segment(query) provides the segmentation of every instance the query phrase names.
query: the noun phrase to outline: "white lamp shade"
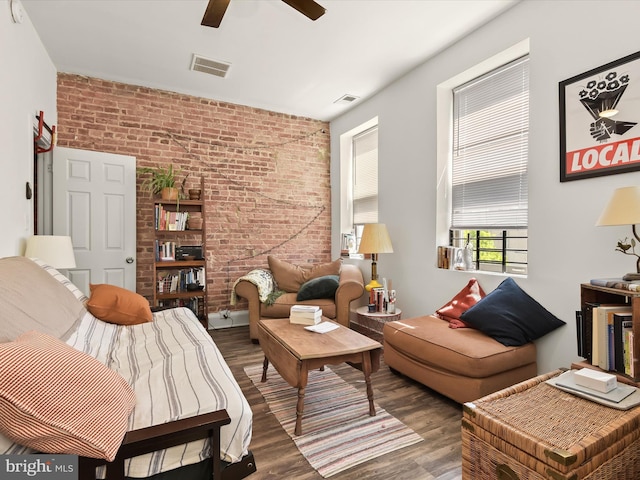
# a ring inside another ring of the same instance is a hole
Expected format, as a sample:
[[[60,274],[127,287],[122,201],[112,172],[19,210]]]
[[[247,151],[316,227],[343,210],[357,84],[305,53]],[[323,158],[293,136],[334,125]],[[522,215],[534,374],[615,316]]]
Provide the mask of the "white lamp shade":
[[[75,257],[72,244],[71,237],[67,236],[39,235],[34,235],[28,239],[24,256],[31,258],[36,258],[57,269],[70,269],[76,267]]]
[[[640,223],[640,187],[633,186],[619,188],[615,190],[611,198],[596,223],[597,226],[634,225]]]
[[[393,253],[393,247],[385,224],[365,224],[363,230],[359,247],[358,253],[367,254],[389,253]]]

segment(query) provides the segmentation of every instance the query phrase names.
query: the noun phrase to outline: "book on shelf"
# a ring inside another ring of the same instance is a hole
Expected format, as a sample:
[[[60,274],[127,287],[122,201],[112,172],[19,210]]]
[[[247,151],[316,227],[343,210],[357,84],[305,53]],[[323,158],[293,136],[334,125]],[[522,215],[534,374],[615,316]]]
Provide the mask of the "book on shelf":
[[[178,212],[165,210],[161,204],[156,204],[155,209],[155,226],[156,230],[180,231],[184,231],[186,227],[186,223],[188,216],[188,212]]]
[[[619,314],[631,312],[631,306],[622,304],[602,304],[594,308],[593,324],[594,342],[593,348],[596,349],[596,339],[597,341],[597,363],[592,359],[593,364],[606,371],[615,370],[614,333],[614,328],[613,315],[617,313]]]
[[[614,359],[615,371],[628,374],[628,369],[624,366],[629,364],[627,357],[629,353],[628,344],[625,344],[625,337],[630,330],[631,332],[633,323],[632,317],[632,313],[614,313],[613,317],[614,335]]]
[[[591,285],[625,290],[634,291],[640,291],[640,280],[626,281],[621,278],[602,278],[598,279],[591,279],[590,282]]]
[[[290,310],[290,323],[308,325],[314,325],[320,323],[322,320],[322,310],[317,306],[297,305],[293,305]]]
[[[189,291],[187,286],[191,284],[205,285],[206,283],[204,267],[196,267],[177,270],[173,270],[161,272],[158,276],[157,293],[161,294],[181,292],[185,292]]]
[[[633,359],[635,358],[634,347],[634,333],[632,329],[631,331],[627,332],[627,336],[629,352],[628,356],[629,362],[629,375],[633,378],[637,377],[636,376],[635,368]]]
[[[585,358],[590,364],[592,361],[593,349],[592,344],[593,346],[593,308],[599,304],[595,302],[586,302],[583,307],[579,319],[581,323],[581,333],[578,335],[582,342],[582,352],[581,356]]]
[[[196,297],[191,298],[187,298],[165,299],[158,301],[158,306],[167,308],[186,307],[190,309],[200,319],[202,315],[202,310],[203,302],[200,298]]]
[[[174,261],[176,258],[176,242],[160,242],[157,240],[155,241],[156,247],[156,261]]]
[[[579,310],[575,311],[576,331],[577,346],[577,350],[578,356],[585,357],[584,336],[584,322],[583,311]]]

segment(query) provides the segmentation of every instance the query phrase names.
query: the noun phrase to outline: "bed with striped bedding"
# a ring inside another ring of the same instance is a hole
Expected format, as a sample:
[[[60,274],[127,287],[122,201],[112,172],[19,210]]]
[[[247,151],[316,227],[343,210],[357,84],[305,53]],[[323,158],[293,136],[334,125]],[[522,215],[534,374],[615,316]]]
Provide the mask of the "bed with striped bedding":
[[[84,309],[80,318],[63,338],[67,344],[90,355],[123,377],[135,391],[136,401],[135,407],[129,418],[129,430],[143,428],[225,408],[232,422],[220,429],[221,459],[231,463],[237,462],[247,455],[252,431],[252,410],[216,345],[192,312],[186,308],[175,308],[154,313],[154,321],[132,326],[124,326],[103,322]],[[129,477],[141,478],[204,461],[209,455],[209,440],[201,440],[132,458],[125,462],[125,474]],[[22,454],[31,453],[30,449],[14,443],[0,434],[0,453]],[[54,269],[40,265],[67,287],[81,303],[87,298],[71,283]]]

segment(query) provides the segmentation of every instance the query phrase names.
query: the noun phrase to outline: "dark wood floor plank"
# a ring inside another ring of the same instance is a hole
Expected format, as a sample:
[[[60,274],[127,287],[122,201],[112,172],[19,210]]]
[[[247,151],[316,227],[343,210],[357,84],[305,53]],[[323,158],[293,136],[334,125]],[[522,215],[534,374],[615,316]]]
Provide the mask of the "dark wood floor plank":
[[[380,370],[372,375],[375,403],[414,430],[424,441],[377,458],[331,477],[332,480],[380,479],[409,480],[453,480],[461,478],[461,447],[460,432],[461,406],[404,376],[393,373],[385,366],[383,357]],[[251,448],[256,460],[257,472],[250,476],[250,480],[274,479],[318,480],[323,479],[308,463],[271,412],[263,397],[244,372],[244,367],[261,363],[264,357],[259,345],[251,343],[247,326],[210,331],[212,337],[218,346],[251,406],[254,415]],[[329,367],[348,383],[364,393],[367,389],[361,372],[344,364]]]

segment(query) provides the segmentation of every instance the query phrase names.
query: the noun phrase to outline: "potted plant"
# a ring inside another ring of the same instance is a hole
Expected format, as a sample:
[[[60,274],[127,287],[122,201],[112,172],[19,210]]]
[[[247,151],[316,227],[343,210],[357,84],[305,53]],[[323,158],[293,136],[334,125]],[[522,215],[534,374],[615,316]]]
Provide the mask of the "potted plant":
[[[142,167],[138,169],[138,173],[145,174],[151,174],[151,176],[145,179],[142,183],[142,189],[146,190],[154,194],[161,194],[161,198],[164,200],[179,200],[179,190],[176,186],[176,176],[180,170],[178,169],[174,169],[173,164],[169,164],[169,166],[165,168],[161,167],[156,168],[146,167]]]

